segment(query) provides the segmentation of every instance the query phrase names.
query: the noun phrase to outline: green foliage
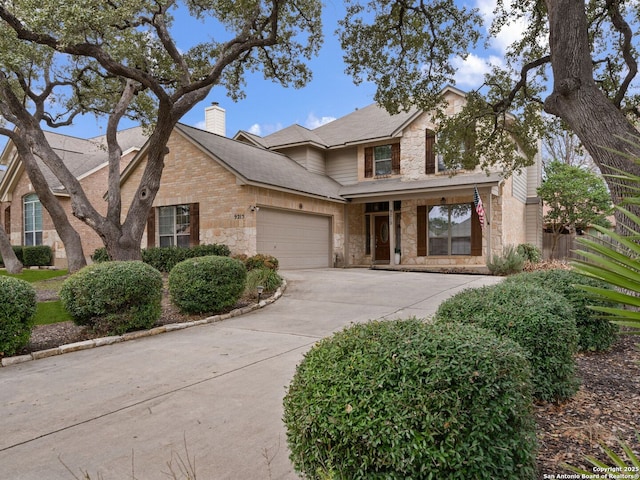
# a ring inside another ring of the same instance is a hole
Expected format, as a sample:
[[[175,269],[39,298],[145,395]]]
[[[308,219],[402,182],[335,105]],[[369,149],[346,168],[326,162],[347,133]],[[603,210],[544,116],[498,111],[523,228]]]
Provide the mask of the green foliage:
[[[199,245],[187,248],[179,247],[152,247],[141,251],[142,257],[142,261],[150,265],[161,272],[168,273],[178,263],[189,258],[193,258],[212,255],[219,256],[230,256],[230,251],[227,245],[221,244],[213,244],[209,245]],[[105,247],[96,250],[92,256],[93,262],[102,262],[111,260]]]
[[[377,321],[354,325],[322,340],[307,353],[297,369],[284,400],[284,416],[291,459],[296,470],[311,479],[337,478],[346,480],[372,478],[399,479],[415,478],[454,479],[535,479],[535,427],[532,415],[529,365],[521,347],[507,339],[500,339],[489,331],[469,325],[451,324],[429,325],[415,319],[390,321]]]
[[[611,214],[611,198],[604,181],[601,177],[586,169],[555,161],[546,166],[546,177],[537,191],[547,209],[544,219],[546,224],[551,225],[552,231],[558,234],[565,229],[570,231],[583,230],[592,225],[611,226],[606,217]]]
[[[121,334],[128,331],[151,328],[160,316],[163,283],[160,272],[148,265],[138,261],[113,261],[115,262],[99,263],[85,267],[71,276],[63,283],[60,293],[60,300],[77,325],[86,325],[109,334]]]
[[[611,449],[601,443],[601,447],[606,454],[613,463],[609,465],[591,456],[585,457],[592,465],[601,470],[586,470],[569,465],[564,462],[561,466],[573,472],[583,475],[583,478],[594,478],[594,471],[607,472],[606,475],[610,478],[637,478],[640,471],[640,457],[632,449],[629,445],[621,441],[617,441],[628,459],[628,463]],[[640,440],[640,434],[636,434],[639,442]]]
[[[517,245],[517,253],[521,256],[527,261],[531,263],[539,263],[542,259],[542,252],[537,246],[527,243]]]
[[[40,245],[36,246],[11,246],[17,258],[25,267],[36,266],[48,266],[52,264],[53,254],[50,246],[44,245]],[[0,265],[4,265],[1,259],[0,257]]]
[[[36,311],[36,293],[34,288],[26,281],[6,276],[0,276],[0,355],[11,356],[28,344],[33,324],[33,318]]]
[[[573,309],[569,302],[559,294],[537,285],[529,285],[518,282],[509,282],[475,289],[467,289],[442,302],[434,316],[437,322],[453,322],[472,323],[515,341],[524,348],[532,365],[534,397],[543,401],[552,401],[570,398],[577,390],[578,384],[575,374],[574,355],[577,351],[578,335]]]
[[[487,262],[487,266],[490,272],[494,275],[505,276],[522,272],[524,267],[525,259],[512,244],[504,247],[502,256],[493,255],[492,260]]]
[[[46,245],[41,245],[37,246],[23,246],[23,264],[25,267],[36,266],[47,266],[52,264],[53,255],[51,247]]]
[[[169,274],[169,291],[172,301],[184,313],[217,313],[235,305],[244,290],[247,275],[245,265],[238,260],[227,257],[217,256],[208,256],[184,260],[176,265]]]
[[[68,274],[68,271],[63,269],[59,270],[45,269],[37,269],[33,270],[24,270],[19,274],[10,274],[5,271],[0,271],[0,276],[8,276],[26,281],[32,283],[37,282],[41,282],[49,280],[58,277],[64,276]]]
[[[608,350],[613,344],[619,330],[618,326],[601,317],[589,306],[615,307],[618,305],[608,300],[596,298],[577,286],[580,284],[609,290],[613,288],[606,283],[596,279],[585,277],[574,270],[554,269],[549,270],[522,273],[508,278],[504,282],[513,282],[544,287],[563,296],[573,306],[579,337],[579,342],[578,346],[580,350],[597,351]]]
[[[264,287],[264,293],[271,293],[276,291],[282,284],[282,279],[278,274],[276,270],[269,268],[255,268],[247,273],[245,289],[245,293],[255,295],[257,288],[259,285]]]

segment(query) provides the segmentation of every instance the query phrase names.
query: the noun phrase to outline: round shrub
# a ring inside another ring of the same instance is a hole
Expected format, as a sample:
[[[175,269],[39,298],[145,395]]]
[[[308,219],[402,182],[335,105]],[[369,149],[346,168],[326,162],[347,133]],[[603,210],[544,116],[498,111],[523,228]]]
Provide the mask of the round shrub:
[[[540,285],[564,296],[573,305],[579,337],[578,349],[582,350],[595,351],[604,351],[610,349],[616,338],[620,327],[601,317],[599,313],[587,308],[591,306],[618,307],[616,303],[600,298],[596,298],[577,286],[584,285],[608,289],[614,289],[611,285],[600,280],[582,275],[573,270],[557,269],[523,273],[510,277],[504,281]]]
[[[75,273],[63,283],[60,293],[62,303],[76,324],[89,326],[98,331],[110,334],[118,334],[137,329],[146,329],[152,327],[161,315],[162,288],[163,284],[161,274],[151,266],[139,261],[112,261],[88,266]]]
[[[186,260],[179,263],[172,269],[169,275],[169,291],[172,301],[182,312],[195,314],[200,313],[213,313],[221,311],[236,304],[244,290],[247,273],[244,264],[238,260],[229,257],[215,256],[206,256]]]
[[[12,356],[28,344],[30,337],[37,305],[35,289],[28,282],[11,277],[0,276],[0,356]]]
[[[418,320],[377,321],[355,325],[321,341],[307,353],[297,369],[284,400],[284,419],[291,459],[296,470],[308,478],[368,479],[373,478],[398,479],[416,478],[455,479],[505,479],[522,480],[535,478],[535,434],[530,387],[530,367],[523,349],[514,342],[475,326],[450,324],[428,325]]]
[[[442,302],[435,315],[435,322],[453,322],[472,323],[514,340],[524,348],[531,363],[533,374],[533,394],[538,400],[551,401],[569,398],[577,391],[578,383],[575,373],[574,355],[577,350],[578,335],[573,309],[567,300],[559,294],[540,286],[505,282],[496,285],[465,290]]]

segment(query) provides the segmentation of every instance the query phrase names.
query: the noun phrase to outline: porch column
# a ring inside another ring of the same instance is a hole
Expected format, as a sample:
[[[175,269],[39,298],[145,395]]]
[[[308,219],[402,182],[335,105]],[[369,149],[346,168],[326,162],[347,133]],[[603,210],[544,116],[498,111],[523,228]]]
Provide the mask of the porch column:
[[[392,266],[396,265],[395,260],[395,226],[394,222],[395,218],[394,207],[394,201],[389,199],[389,245],[390,255],[389,264]]]

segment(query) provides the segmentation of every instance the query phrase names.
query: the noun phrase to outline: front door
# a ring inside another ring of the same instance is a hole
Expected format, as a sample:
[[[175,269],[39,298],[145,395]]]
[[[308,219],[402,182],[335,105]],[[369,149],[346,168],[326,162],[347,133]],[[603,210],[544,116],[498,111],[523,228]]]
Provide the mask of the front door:
[[[388,216],[374,216],[375,230],[375,238],[374,261],[379,262],[390,262],[390,239],[389,220]]]

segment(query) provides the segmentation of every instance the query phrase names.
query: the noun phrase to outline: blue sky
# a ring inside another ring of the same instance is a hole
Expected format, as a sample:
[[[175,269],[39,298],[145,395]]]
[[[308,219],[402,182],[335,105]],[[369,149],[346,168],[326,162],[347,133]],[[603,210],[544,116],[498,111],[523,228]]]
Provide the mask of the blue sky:
[[[344,72],[345,68],[338,39],[335,34],[338,19],[344,17],[344,3],[334,0],[326,0],[324,4],[323,17],[325,40],[319,55],[309,63],[313,72],[313,80],[303,89],[286,88],[263,78],[261,73],[247,75],[246,98],[236,103],[227,97],[226,91],[221,87],[214,88],[208,98],[184,116],[181,122],[202,128],[204,123],[204,109],[215,100],[226,110],[226,133],[229,138],[241,129],[264,136],[295,123],[311,129],[372,103],[376,86],[365,82],[358,86]],[[458,72],[456,86],[465,91],[479,86],[482,82],[482,76],[488,69],[487,62],[496,63],[502,62],[504,50],[522,30],[518,24],[506,27],[487,51],[483,49],[471,52],[466,61],[458,60]],[[56,130],[61,133],[86,138],[104,134],[104,129],[94,117],[87,116],[76,120],[74,126]],[[463,0],[471,6],[479,8],[485,17],[485,29],[489,27],[495,0]],[[206,32],[206,26],[191,20],[177,31],[178,35],[192,35],[194,31]],[[5,142],[0,137],[0,147]],[[131,126],[123,123],[122,127]]]

